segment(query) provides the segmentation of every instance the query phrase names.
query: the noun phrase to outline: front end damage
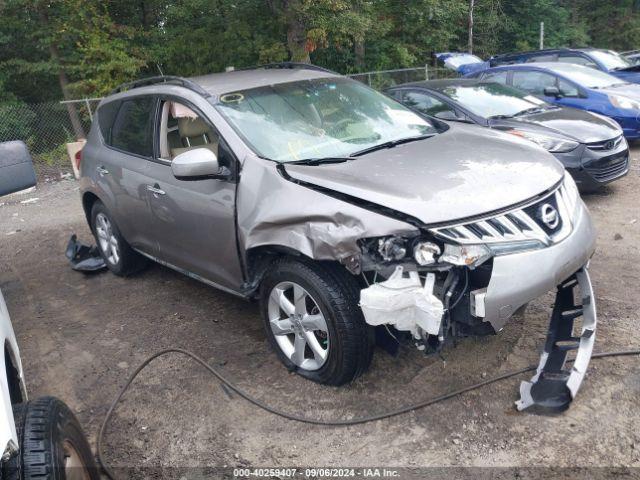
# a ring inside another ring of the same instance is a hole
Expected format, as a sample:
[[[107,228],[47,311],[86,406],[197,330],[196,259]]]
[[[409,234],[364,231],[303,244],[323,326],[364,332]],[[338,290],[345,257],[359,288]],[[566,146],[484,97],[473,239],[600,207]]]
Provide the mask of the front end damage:
[[[557,287],[558,292],[545,347],[536,376],[529,382],[523,382],[517,407],[521,410],[533,406],[559,410],[566,408],[576,394],[586,372],[595,338],[596,316],[595,303],[586,266],[595,248],[595,232],[587,211],[570,176],[554,189],[522,205],[481,218],[426,229],[410,237],[371,238],[361,241],[360,272],[367,287],[361,291],[361,308],[369,325],[392,327],[410,337],[418,348],[426,352],[438,352],[447,344],[459,337],[490,334],[500,331],[511,316],[529,302]],[[568,353],[575,349],[577,353],[572,369],[564,369]],[[582,330],[575,334],[574,322],[582,315]],[[574,288],[580,289],[579,301],[573,300]]]

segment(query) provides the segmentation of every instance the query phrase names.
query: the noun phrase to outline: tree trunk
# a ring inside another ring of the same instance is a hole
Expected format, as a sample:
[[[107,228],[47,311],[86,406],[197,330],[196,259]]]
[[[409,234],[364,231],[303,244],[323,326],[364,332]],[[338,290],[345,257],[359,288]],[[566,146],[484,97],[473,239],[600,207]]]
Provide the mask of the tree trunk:
[[[61,61],[58,49],[53,39],[49,39],[49,52],[51,60],[57,67],[58,71],[58,79],[64,100],[71,100],[68,88],[69,81]],[[76,140],[87,138],[86,137],[83,127],[74,104],[70,103],[65,103]],[[47,12],[42,9],[47,7],[41,4],[38,9],[38,14],[44,28],[48,31],[49,21]]]
[[[473,17],[475,2],[475,0],[469,0],[469,8],[468,31],[468,51],[471,55],[473,52],[473,24],[474,22]]]
[[[291,55],[291,61],[296,62],[311,63],[307,49],[307,28],[299,10],[299,0],[287,0],[284,2],[284,12],[287,24],[287,46]]]
[[[69,81],[65,71],[61,63],[57,47],[52,43],[49,47],[50,54],[52,61],[58,65],[58,80],[65,100],[72,100],[68,90]],[[65,103],[69,115],[71,124],[75,134],[76,140],[84,139],[86,136],[75,106],[73,103]]]
[[[354,47],[355,61],[355,65],[358,71],[363,71],[365,67],[365,47],[364,38],[356,39],[355,38]]]

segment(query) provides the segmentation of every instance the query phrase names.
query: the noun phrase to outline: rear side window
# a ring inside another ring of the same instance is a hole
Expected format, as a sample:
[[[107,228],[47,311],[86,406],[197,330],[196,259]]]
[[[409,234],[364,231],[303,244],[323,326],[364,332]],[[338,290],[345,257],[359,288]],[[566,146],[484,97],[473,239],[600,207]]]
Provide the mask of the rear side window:
[[[115,148],[131,153],[147,157],[153,156],[153,127],[155,99],[152,97],[142,97],[129,100],[123,101],[112,125],[110,138],[106,142]]]
[[[497,83],[505,85],[507,84],[507,77],[508,71],[499,71],[495,72],[491,72],[485,73],[480,77],[483,82],[490,82]]]
[[[540,55],[529,57],[526,61],[526,63],[530,63],[549,62],[553,62],[557,61],[557,55],[553,54],[549,55]]]
[[[106,143],[110,145],[111,130],[117,113],[120,106],[120,101],[114,101],[101,105],[97,112],[97,118],[99,127],[102,135]]]
[[[556,86],[556,78],[552,75],[543,72],[533,71],[519,71],[513,71],[513,77],[512,82],[513,86],[532,94],[537,95],[543,95],[545,88]]]
[[[592,68],[597,68],[597,65],[591,60],[585,57],[577,55],[564,55],[560,57],[560,61],[564,63],[568,63],[586,66]]]
[[[444,111],[453,111],[449,106],[440,100],[433,97],[427,94],[414,91],[406,91],[402,101],[405,105],[424,113],[433,116]]]

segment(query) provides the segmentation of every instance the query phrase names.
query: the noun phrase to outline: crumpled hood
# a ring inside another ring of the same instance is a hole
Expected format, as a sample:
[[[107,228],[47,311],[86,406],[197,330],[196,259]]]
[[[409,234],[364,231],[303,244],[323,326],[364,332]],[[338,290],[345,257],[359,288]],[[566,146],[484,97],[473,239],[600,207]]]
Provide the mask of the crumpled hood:
[[[452,125],[449,130],[432,138],[400,145],[368,154],[349,162],[316,166],[296,165],[285,165],[287,174],[296,179],[386,207],[416,218],[426,224],[441,223],[478,215],[511,206],[542,193],[560,181],[564,173],[562,165],[550,154],[534,144],[511,135],[474,126]]]
[[[540,113],[501,120],[492,121],[492,126],[500,128],[515,128],[530,129],[544,133],[554,134],[563,137],[568,137],[582,143],[591,143],[611,139],[622,134],[620,127],[614,122],[605,117],[581,110],[570,108],[557,108]]]

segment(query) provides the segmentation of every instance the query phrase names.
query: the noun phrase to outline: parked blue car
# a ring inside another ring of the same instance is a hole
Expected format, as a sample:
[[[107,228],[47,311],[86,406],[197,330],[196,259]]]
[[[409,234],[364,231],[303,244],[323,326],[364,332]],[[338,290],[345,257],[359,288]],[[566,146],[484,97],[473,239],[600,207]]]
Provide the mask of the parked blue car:
[[[559,63],[540,63],[516,64],[488,69],[467,75],[467,77],[509,85],[539,97],[550,103],[567,107],[572,107],[604,115],[613,119],[620,125],[627,140],[640,139],[640,85],[625,82],[604,72],[578,65],[557,62]]]
[[[612,50],[589,48],[576,49],[562,48],[496,55],[490,58],[489,63],[491,67],[514,64],[527,63],[540,63],[559,62],[585,66],[610,74],[627,82],[640,83],[640,66],[626,57]]]

